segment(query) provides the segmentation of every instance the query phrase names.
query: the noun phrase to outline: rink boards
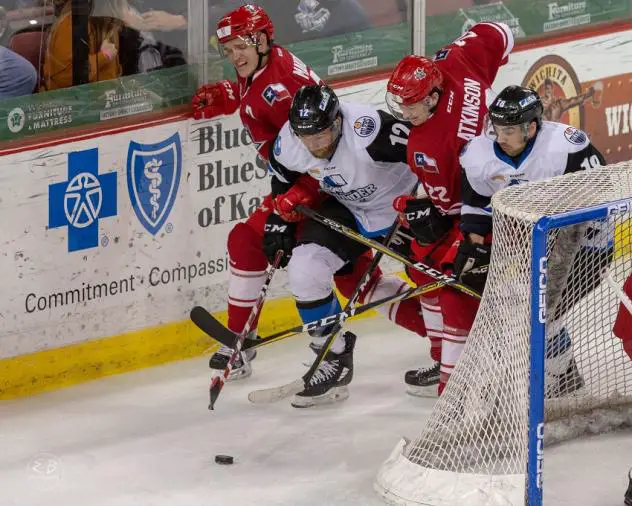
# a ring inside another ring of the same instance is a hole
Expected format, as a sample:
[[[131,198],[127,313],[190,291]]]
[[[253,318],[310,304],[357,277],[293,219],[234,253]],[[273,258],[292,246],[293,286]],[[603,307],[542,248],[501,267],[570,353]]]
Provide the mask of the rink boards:
[[[25,395],[103,376],[198,355],[213,345],[187,318],[190,309],[199,303],[224,317],[228,261],[225,248],[228,231],[255,208],[270,188],[265,165],[255,157],[256,151],[237,116],[210,121],[195,121],[189,118],[121,131],[112,130],[96,137],[76,139],[2,155],[2,176],[0,180],[0,208],[2,212],[0,271],[3,283],[0,299],[0,400]],[[507,84],[524,83],[540,90],[548,76],[561,114],[555,118],[586,130],[610,162],[632,159],[632,59],[625,49],[632,40],[632,30],[622,30],[554,45],[548,44],[517,51],[500,73],[494,87],[497,92]],[[258,330],[264,334],[293,324],[298,318],[288,292],[286,274],[281,271],[275,281]],[[383,106],[384,80],[339,89],[341,98]],[[583,93],[586,97],[579,106],[562,108]]]

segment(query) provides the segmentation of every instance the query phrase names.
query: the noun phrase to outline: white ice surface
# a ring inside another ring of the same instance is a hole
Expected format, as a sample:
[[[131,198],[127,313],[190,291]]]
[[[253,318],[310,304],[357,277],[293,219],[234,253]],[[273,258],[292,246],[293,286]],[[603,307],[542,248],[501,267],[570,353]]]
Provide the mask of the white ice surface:
[[[434,400],[410,397],[403,392],[403,371],[429,362],[427,342],[375,318],[350,325],[359,336],[356,348],[356,370],[348,401],[331,406],[299,410],[292,408],[287,400],[270,406],[252,406],[245,397],[251,389],[275,385],[297,378],[304,370],[302,360],[313,355],[306,348],[307,338],[292,338],[260,350],[251,379],[227,384],[214,412],[207,411],[208,373],[205,357],[102,380],[40,396],[0,404],[0,506],[166,506],[379,505],[383,504],[371,487],[378,468],[402,435],[414,438],[431,409]],[[620,506],[627,483],[626,472],[632,464],[632,433],[620,433],[576,441],[547,449],[544,458],[545,502],[548,506]],[[214,454],[233,454],[236,464],[223,467],[214,463]]]

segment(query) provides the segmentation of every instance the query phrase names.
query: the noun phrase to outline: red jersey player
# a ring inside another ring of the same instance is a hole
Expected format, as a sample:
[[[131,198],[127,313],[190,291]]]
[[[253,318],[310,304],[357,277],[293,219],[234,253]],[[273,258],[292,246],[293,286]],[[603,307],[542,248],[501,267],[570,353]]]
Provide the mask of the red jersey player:
[[[277,134],[288,118],[293,95],[301,86],[320,83],[318,76],[297,57],[285,49],[273,43],[274,25],[262,7],[247,4],[230,12],[218,21],[217,33],[223,52],[236,69],[237,83],[226,80],[204,86],[198,90],[193,98],[194,117],[198,119],[215,117],[233,113],[239,108],[241,120],[249,132],[260,156],[267,160]],[[286,251],[285,265],[295,243],[294,225],[283,220],[283,205],[288,202],[312,205],[319,199],[318,182],[306,174],[300,177],[289,190],[273,176],[273,194],[267,195],[260,207],[244,222],[236,224],[229,234],[227,248],[230,260],[228,291],[228,327],[235,332],[241,333],[264,281],[269,259],[280,248]],[[417,333],[426,335],[420,314],[418,301],[409,298],[387,313],[396,322]],[[343,295],[350,296],[369,263],[372,255],[363,255],[353,266],[335,276],[336,285]],[[400,288],[401,282],[395,283],[395,278],[384,278],[377,270],[370,294],[377,298],[383,297]],[[252,372],[249,362],[254,356],[254,350],[245,352],[232,369],[231,378],[246,378]],[[210,360],[211,369],[224,370],[233,351],[223,346]]]
[[[432,59],[413,55],[405,57],[397,66],[390,78],[387,87],[386,101],[393,115],[413,123],[407,149],[409,165],[419,178],[425,194],[422,198],[403,197],[396,200],[395,208],[404,214],[416,241],[413,245],[413,257],[445,271],[450,267],[460,240],[459,221],[461,202],[461,169],[458,156],[467,142],[482,131],[488,103],[492,97],[491,87],[500,66],[504,64],[513,46],[513,36],[508,26],[501,23],[479,23],[453,42],[436,53]],[[433,343],[431,354],[437,363],[430,369],[407,372],[405,379],[410,393],[419,394],[428,386],[437,383],[440,394],[460,354],[472,324],[478,305],[476,300],[453,289],[441,289],[422,298],[421,302],[428,335]],[[417,284],[424,284],[432,279],[411,270],[410,275]]]
[[[618,313],[613,329],[613,333],[623,341],[623,348],[632,361],[632,299],[632,275],[629,275],[624,284],[622,291],[618,291],[617,295],[621,300],[621,301]]]

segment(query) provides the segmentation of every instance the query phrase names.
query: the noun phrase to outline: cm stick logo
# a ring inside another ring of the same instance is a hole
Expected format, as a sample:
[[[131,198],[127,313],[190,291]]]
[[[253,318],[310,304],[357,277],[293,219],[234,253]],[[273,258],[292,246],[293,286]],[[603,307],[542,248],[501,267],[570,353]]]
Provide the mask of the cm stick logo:
[[[99,175],[98,170],[98,148],[87,150],[69,153],[68,158],[68,180],[63,182],[51,184],[49,188],[49,216],[48,225],[49,229],[68,227],[68,251],[72,252],[92,248],[98,246],[99,226],[99,219],[115,216],[117,212],[117,197],[116,193],[117,181],[116,171]]]

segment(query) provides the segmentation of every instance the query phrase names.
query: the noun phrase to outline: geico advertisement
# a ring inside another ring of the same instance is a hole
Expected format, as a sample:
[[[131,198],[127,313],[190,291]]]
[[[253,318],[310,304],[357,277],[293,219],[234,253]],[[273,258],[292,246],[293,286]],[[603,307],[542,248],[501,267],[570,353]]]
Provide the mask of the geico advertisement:
[[[238,120],[229,119],[226,126],[218,122],[179,122],[2,157],[4,174],[0,181],[0,206],[2,213],[0,271],[3,281],[1,295],[0,358],[95,338],[104,337],[186,318],[194,304],[203,304],[211,310],[223,309],[228,265],[225,240],[231,227],[253,210],[269,188],[264,164],[255,161],[255,151]]]
[[[511,53],[508,65],[500,69],[494,88],[497,92],[507,85],[518,84],[532,88],[540,94],[545,108],[544,116],[547,120],[568,123],[587,132],[593,143],[604,155],[609,164],[632,159],[632,61],[629,48],[632,43],[632,30],[627,30],[534,49]]]

